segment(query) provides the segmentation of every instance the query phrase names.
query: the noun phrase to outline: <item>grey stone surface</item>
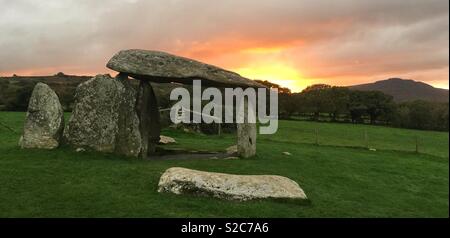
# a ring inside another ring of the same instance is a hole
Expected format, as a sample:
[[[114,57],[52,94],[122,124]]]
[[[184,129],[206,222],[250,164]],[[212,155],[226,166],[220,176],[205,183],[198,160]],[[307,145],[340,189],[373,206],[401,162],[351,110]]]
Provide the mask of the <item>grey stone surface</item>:
[[[132,86],[130,81],[127,76],[119,74],[116,78],[124,87],[124,91],[121,98],[119,108],[118,125],[118,129],[116,137],[115,146],[115,153],[122,154],[128,156],[132,156],[136,157],[140,154],[142,146],[140,129],[139,126],[140,121],[137,114],[135,106],[136,106],[136,100],[137,94],[136,89]]]
[[[160,138],[160,116],[155,94],[151,85],[148,81],[141,80],[139,86],[137,98],[136,110],[139,120],[139,128],[141,135],[141,142],[142,146],[141,151],[141,158],[147,158],[147,156],[155,154],[156,150],[156,146],[159,142]]]
[[[237,152],[240,157],[244,158],[248,158],[254,156],[256,153],[256,144],[257,128],[256,123],[249,123],[248,120],[248,115],[247,110],[244,110],[244,122],[242,123],[237,123]],[[246,106],[248,103],[246,97],[244,102]]]
[[[233,145],[227,148],[226,149],[226,153],[230,155],[234,155],[237,154],[237,145]]]
[[[43,83],[37,83],[31,95],[24,125],[23,134],[20,139],[19,144],[22,148],[35,148],[52,149],[58,147],[59,145],[64,126],[64,119],[63,110],[58,97],[54,91],[47,85]]]
[[[64,138],[67,143],[75,147],[85,147],[104,152],[114,152],[130,156],[136,156],[140,153],[141,149],[138,119],[134,109],[134,104],[136,96],[135,90],[127,83],[126,78],[112,78],[108,75],[98,75],[93,78],[79,85],[76,90],[75,97],[75,106],[70,119],[64,131]]]
[[[150,81],[163,83],[172,82],[177,82],[187,84],[191,84],[193,79],[201,79],[203,85],[214,86],[250,87],[266,87],[258,83],[243,77],[236,73],[211,65],[190,59],[170,54],[164,52],[144,50],[134,49],[123,50],[114,55],[107,64],[107,67],[113,70],[127,74],[135,78],[150,80]]]
[[[256,155],[256,138],[257,128],[255,123],[238,123],[237,126],[237,148],[238,154],[240,157],[247,158]]]
[[[74,109],[67,125],[64,131],[64,139],[69,144],[78,147],[89,147],[98,151],[109,152],[113,152],[115,148],[116,135],[118,131],[119,108],[121,96],[125,90],[123,85],[117,80],[115,80],[108,75],[98,75],[93,78],[79,85],[76,90],[75,95],[75,104]]]
[[[166,170],[160,179],[158,186],[158,192],[169,192],[177,194],[192,194],[208,196],[224,199],[235,200],[245,200],[269,198],[296,199],[307,199],[307,196],[297,183],[289,178],[273,175],[236,175],[220,173],[207,172],[175,167]]]
[[[173,138],[168,136],[160,135],[160,138],[159,143],[162,144],[169,144],[176,143],[176,140]]]

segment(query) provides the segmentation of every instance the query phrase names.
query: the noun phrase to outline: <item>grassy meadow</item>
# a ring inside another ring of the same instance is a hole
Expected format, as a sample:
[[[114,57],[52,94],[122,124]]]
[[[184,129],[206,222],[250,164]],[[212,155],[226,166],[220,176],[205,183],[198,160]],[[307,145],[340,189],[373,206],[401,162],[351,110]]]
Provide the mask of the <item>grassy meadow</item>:
[[[232,160],[206,159],[160,160],[143,160],[128,158],[106,153],[88,152],[77,153],[72,148],[64,147],[52,151],[42,150],[22,150],[17,145],[25,116],[24,112],[0,112],[0,123],[11,128],[0,125],[0,217],[449,217],[449,133],[400,129],[377,126],[307,122],[301,121],[280,121],[278,132],[274,135],[262,135],[258,137],[256,158]],[[310,203],[300,203],[289,201],[260,200],[243,202],[227,201],[203,197],[162,194],[156,191],[160,175],[167,169],[175,166],[217,172],[240,174],[274,174],[288,177],[298,182],[310,199]],[[161,134],[174,137],[178,143],[167,147],[218,151],[235,144],[235,136],[231,134],[209,136],[166,129]],[[416,137],[419,143],[419,153],[414,152]],[[367,144],[376,151],[365,148]],[[282,155],[286,150],[291,156]]]

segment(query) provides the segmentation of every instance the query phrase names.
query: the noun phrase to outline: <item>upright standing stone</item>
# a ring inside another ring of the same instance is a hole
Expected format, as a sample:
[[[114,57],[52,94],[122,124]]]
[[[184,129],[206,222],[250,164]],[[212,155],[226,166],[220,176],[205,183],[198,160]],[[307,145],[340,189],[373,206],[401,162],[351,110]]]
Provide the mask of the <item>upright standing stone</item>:
[[[75,95],[75,105],[70,119],[64,131],[64,138],[67,143],[76,147],[86,147],[105,152],[113,152],[115,149],[115,142],[118,129],[119,107],[122,93],[125,89],[119,81],[115,80],[108,75],[98,75],[93,78],[79,85],[76,90]]]
[[[141,151],[141,135],[139,131],[139,119],[135,111],[136,97],[137,93],[126,76],[119,74],[115,79],[107,75],[98,75],[78,86],[75,95],[75,106],[72,115],[64,132],[65,141],[69,144],[75,147],[87,147],[98,151],[109,152],[113,152],[128,156],[138,156]]]
[[[249,123],[249,117],[247,108],[248,104],[248,100],[247,97],[244,97],[244,123],[237,123],[237,151],[239,156],[244,158],[253,157],[256,153],[256,138],[257,130],[256,123]]]
[[[142,146],[140,129],[139,124],[139,118],[136,112],[136,101],[137,93],[135,89],[131,84],[130,80],[127,76],[122,74],[118,74],[115,79],[124,85],[124,91],[122,96],[122,100],[120,100],[119,110],[118,125],[118,129],[116,137],[115,146],[115,152],[123,155],[136,157],[140,154]]]
[[[37,83],[33,91],[30,99],[25,121],[23,133],[22,137],[20,138],[19,145],[23,148],[37,148],[52,149],[58,147],[59,145],[64,126],[64,117],[62,107],[56,94],[49,86],[43,83]]]
[[[141,151],[141,158],[147,158],[147,156],[156,153],[156,146],[159,142],[160,138],[160,126],[159,109],[157,103],[155,94],[153,89],[150,83],[145,80],[141,80],[138,91],[136,110],[139,118],[140,124],[140,130],[142,146]]]
[[[148,154],[154,153],[159,140],[160,131],[159,112],[155,95],[153,89],[148,81],[141,81],[137,91],[131,83],[126,74],[119,74],[116,78],[112,78],[108,75],[98,75],[78,86],[75,95],[75,105],[74,110],[64,133],[65,142],[75,147],[88,147],[98,151],[109,152],[114,152],[122,155],[146,158]]]

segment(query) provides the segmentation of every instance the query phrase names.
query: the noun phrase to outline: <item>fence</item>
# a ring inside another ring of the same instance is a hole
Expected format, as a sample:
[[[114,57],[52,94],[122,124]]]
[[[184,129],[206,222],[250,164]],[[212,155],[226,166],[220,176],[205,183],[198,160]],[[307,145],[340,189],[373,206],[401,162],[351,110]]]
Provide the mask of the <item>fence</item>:
[[[448,133],[444,132],[426,131],[403,129],[379,126],[361,125],[334,123],[322,123],[299,121],[280,121],[279,129],[276,134],[268,136],[260,135],[260,139],[275,141],[279,142],[311,144],[321,146],[337,146],[359,148],[363,148],[374,151],[379,150],[388,150],[414,152],[419,153],[435,155],[442,157],[448,157]]]

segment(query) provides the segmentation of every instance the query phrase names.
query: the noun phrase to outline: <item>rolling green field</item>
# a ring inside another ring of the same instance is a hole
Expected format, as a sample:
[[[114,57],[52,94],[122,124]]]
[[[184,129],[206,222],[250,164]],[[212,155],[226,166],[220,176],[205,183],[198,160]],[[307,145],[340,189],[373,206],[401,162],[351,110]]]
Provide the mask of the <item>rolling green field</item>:
[[[41,150],[22,150],[17,145],[25,114],[18,112],[0,112],[0,123],[10,126],[14,131],[0,125],[0,217],[449,217],[449,182],[448,133],[399,129],[375,126],[292,121],[280,121],[278,134],[258,136],[257,156],[251,159],[229,160],[206,159],[166,160],[140,160],[93,152],[78,153],[67,147],[51,151]],[[238,174],[274,174],[288,177],[298,182],[310,199],[310,203],[299,203],[291,201],[259,200],[246,202],[226,201],[210,198],[156,193],[159,176],[167,169],[174,166],[210,171]],[[221,150],[235,143],[234,135],[210,136],[165,129],[162,134],[174,137],[179,144],[168,146],[194,149]],[[364,132],[367,133],[369,147],[377,151],[365,149]],[[419,142],[419,153],[414,153],[416,136]],[[315,145],[317,129],[319,145]],[[282,155],[284,151],[290,152],[292,156]]]

